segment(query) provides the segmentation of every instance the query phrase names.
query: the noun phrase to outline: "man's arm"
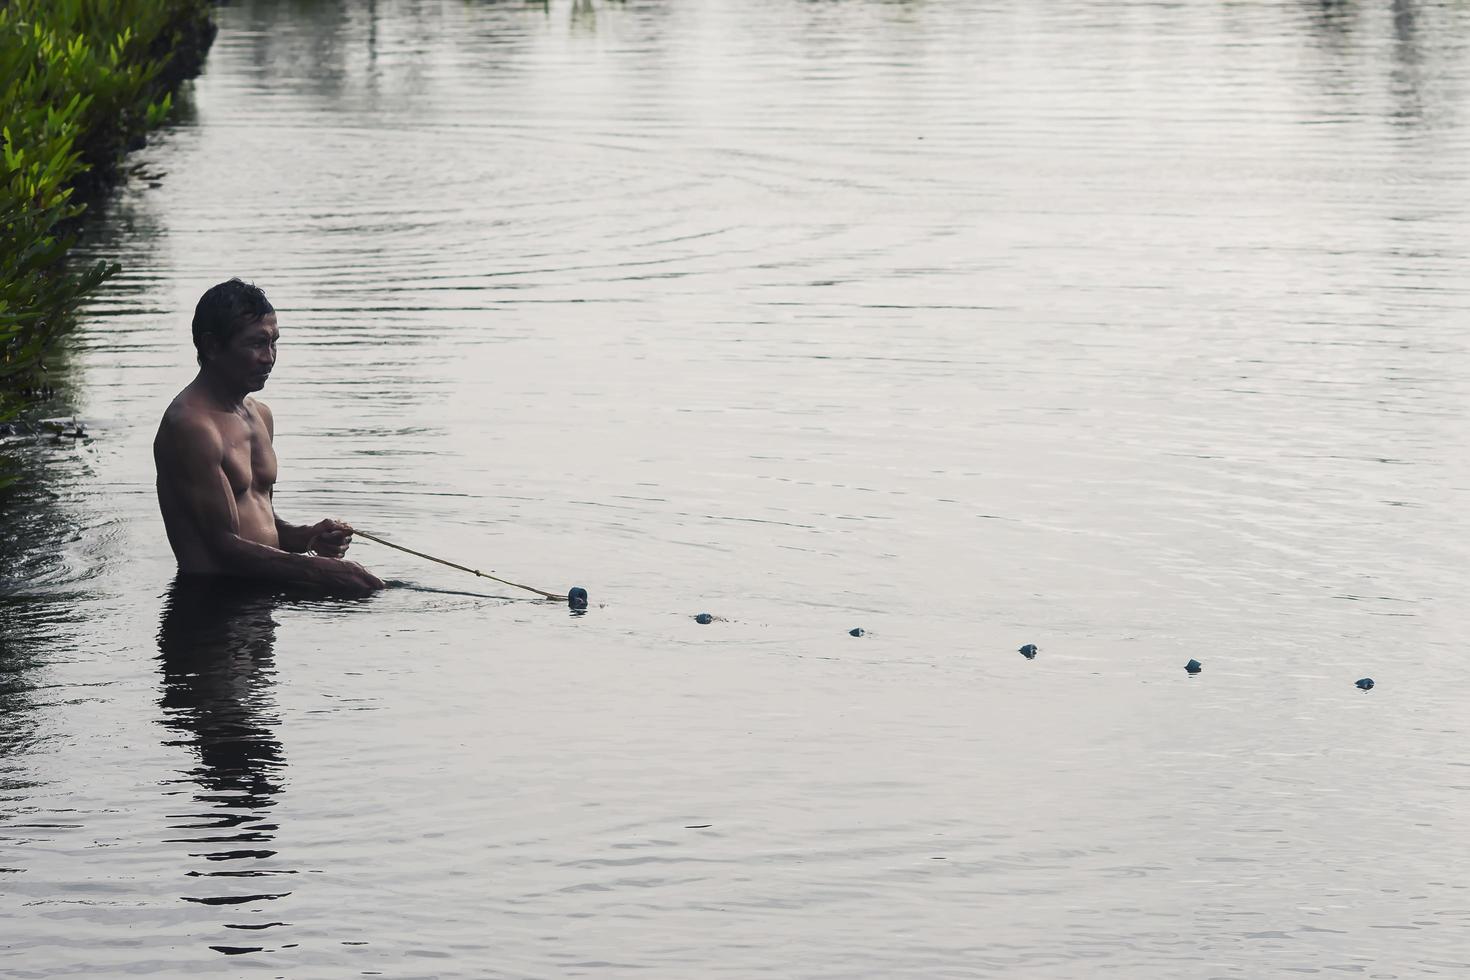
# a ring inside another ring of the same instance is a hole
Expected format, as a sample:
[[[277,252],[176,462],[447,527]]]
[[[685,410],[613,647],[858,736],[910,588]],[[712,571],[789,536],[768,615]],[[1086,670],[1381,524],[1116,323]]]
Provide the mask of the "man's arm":
[[[293,584],[301,584],[349,594],[366,594],[382,587],[381,581],[357,564],[333,558],[297,554],[241,538],[234,494],[223,468],[224,446],[221,436],[208,422],[186,418],[171,422],[169,435],[158,458],[160,480],[167,482],[174,505],[182,510],[217,572]]]

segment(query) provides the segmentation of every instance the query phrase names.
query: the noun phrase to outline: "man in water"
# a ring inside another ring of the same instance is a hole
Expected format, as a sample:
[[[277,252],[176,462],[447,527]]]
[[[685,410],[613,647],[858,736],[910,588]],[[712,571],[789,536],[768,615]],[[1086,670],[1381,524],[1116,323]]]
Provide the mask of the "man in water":
[[[279,330],[274,309],[258,287],[234,278],[207,291],[197,305],[191,329],[200,369],[195,379],[176,396],[164,414],[154,444],[158,498],[170,543],[182,574],[244,577],[350,595],[367,595],[384,584],[361,565],[342,559],[351,541],[352,528],[330,518],[309,526],[290,525],[275,515],[272,491],[277,478],[277,459],[273,449],[273,415],[267,406],[250,395],[264,386],[275,363]]]

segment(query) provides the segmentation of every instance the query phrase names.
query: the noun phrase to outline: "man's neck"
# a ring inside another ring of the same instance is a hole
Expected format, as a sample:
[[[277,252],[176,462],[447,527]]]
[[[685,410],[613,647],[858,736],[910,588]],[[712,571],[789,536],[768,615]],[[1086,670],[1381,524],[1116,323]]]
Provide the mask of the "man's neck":
[[[250,391],[231,383],[212,372],[206,366],[201,368],[194,382],[195,387],[221,410],[239,414],[246,414],[245,401]]]

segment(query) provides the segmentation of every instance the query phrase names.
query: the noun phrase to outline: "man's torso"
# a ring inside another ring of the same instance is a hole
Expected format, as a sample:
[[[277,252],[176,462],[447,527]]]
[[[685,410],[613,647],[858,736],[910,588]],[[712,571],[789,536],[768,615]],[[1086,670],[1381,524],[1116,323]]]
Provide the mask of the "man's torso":
[[[229,529],[242,538],[273,547],[280,547],[271,498],[278,466],[265,414],[269,411],[251,398],[245,399],[243,412],[222,411],[210,405],[189,389],[184,389],[166,411],[155,443],[155,454],[159,461],[158,497],[169,539],[183,572],[218,573],[230,571],[217,566],[205,542],[205,529],[199,527],[183,499],[183,489],[174,485],[167,474],[176,470],[169,464],[175,455],[186,451],[178,436],[179,426],[188,422],[208,425],[218,435],[224,451],[219,462],[220,476],[233,501],[234,528]]]

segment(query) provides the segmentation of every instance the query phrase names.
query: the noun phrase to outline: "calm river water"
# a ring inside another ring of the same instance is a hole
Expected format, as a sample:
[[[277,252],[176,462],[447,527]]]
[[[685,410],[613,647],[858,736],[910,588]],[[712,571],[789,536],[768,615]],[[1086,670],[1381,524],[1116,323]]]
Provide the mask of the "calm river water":
[[[1470,974],[1470,657],[1470,332],[1470,8],[1459,2],[804,2],[800,0],[244,2],[220,8],[221,32],[184,116],[143,153],[86,247],[128,268],[87,310],[54,413],[84,419],[90,440],[36,451],[47,485],[6,516],[0,627],[0,973],[8,977],[1254,978],[1319,973],[1400,978]],[[334,515],[404,544],[554,591],[585,585],[595,606],[585,617],[359,539],[353,554],[399,587],[364,602],[179,591],[154,500],[150,444],[160,410],[193,373],[188,319],[202,290],[234,274],[258,281],[281,312],[281,362],[268,388],[282,464],[277,510],[302,523]]]

